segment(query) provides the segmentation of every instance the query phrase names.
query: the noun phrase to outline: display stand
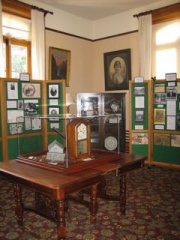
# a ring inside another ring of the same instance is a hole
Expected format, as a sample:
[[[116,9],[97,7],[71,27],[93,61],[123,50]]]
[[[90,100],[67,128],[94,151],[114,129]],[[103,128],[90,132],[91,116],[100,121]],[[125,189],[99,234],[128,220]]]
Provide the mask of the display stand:
[[[21,81],[18,79],[0,78],[0,108],[1,112],[0,123],[0,146],[1,152],[0,161],[5,161],[16,158],[20,152],[24,154],[46,150],[49,141],[50,143],[54,137],[54,132],[51,128],[54,121],[54,116],[59,113],[64,114],[65,112],[65,86],[64,81],[59,80],[53,81],[43,81],[37,80]],[[52,121],[46,122],[41,118],[36,117],[46,115],[52,116]],[[21,150],[18,146],[20,141],[24,143],[21,146]],[[63,126],[59,126],[60,132]]]
[[[129,84],[130,94],[131,98],[130,105],[130,152],[136,154],[144,155],[148,157],[146,163],[152,165],[156,165],[170,167],[180,168],[180,96],[180,81],[169,82],[164,80],[153,81],[149,80],[140,83],[132,81]]]
[[[151,102],[151,82],[149,81],[145,81],[141,83],[136,83],[132,80],[129,85],[130,93],[130,152],[138,154],[147,156],[147,158],[146,163],[151,161],[151,152],[152,144],[151,146],[152,140],[151,136],[152,126],[152,118],[149,116],[152,116],[152,108],[149,102]]]

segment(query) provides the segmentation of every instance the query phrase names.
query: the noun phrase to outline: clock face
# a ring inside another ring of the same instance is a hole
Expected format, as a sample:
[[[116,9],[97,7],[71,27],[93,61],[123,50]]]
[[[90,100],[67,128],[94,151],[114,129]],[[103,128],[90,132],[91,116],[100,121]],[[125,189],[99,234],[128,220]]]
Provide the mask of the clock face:
[[[106,138],[105,139],[105,148],[110,151],[112,151],[116,149],[117,147],[117,139],[115,138],[116,137],[110,136]]]
[[[82,123],[78,126],[77,131],[77,136],[78,140],[81,140],[87,138],[87,126],[83,123]]]

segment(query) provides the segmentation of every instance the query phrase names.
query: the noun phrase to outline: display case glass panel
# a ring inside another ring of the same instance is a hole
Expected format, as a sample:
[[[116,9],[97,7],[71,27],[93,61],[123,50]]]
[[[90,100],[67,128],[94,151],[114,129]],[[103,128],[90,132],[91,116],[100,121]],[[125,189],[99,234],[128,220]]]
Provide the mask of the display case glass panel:
[[[18,145],[18,152],[17,161],[39,166],[47,169],[52,168],[56,171],[62,171],[72,172],[77,171],[75,166],[76,164],[80,163],[81,167],[84,168],[83,164],[86,164],[86,167],[91,166],[91,161],[95,161],[96,155],[94,151],[104,150],[113,151],[119,151],[120,142],[119,144],[120,137],[111,134],[105,137],[102,142],[102,146],[98,143],[99,145],[94,146],[94,143],[91,139],[92,135],[91,126],[93,121],[95,121],[97,125],[97,129],[103,129],[107,122],[112,118],[111,114],[107,114],[104,116],[89,116],[79,117],[79,115],[67,115],[58,115],[54,116],[54,121],[51,121],[51,116],[25,116],[17,118]],[[122,118],[121,114],[116,114],[112,116],[117,120],[113,124],[117,131],[119,132],[119,124]],[[85,135],[84,133],[84,129],[86,129]],[[101,139],[101,135],[97,137]],[[79,165],[77,169],[80,169]]]
[[[93,148],[103,149],[112,151],[123,152],[125,151],[125,139],[126,135],[125,117],[126,113],[125,112],[125,93],[77,93],[77,112],[80,117],[84,116],[88,117],[91,125],[91,143]]]

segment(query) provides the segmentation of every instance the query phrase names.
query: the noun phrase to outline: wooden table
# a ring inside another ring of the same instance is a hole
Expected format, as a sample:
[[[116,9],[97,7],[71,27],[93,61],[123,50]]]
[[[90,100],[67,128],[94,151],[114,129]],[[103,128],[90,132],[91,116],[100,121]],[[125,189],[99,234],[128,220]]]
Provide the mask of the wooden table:
[[[17,219],[19,226],[23,226],[23,209],[24,209],[22,201],[22,186],[30,188],[38,192],[43,194],[52,196],[56,204],[56,210],[57,230],[58,240],[62,240],[66,239],[65,214],[65,199],[68,194],[86,188],[90,188],[91,192],[91,196],[89,206],[90,211],[91,215],[91,221],[94,222],[95,220],[97,209],[97,186],[101,181],[101,174],[99,171],[91,169],[81,171],[81,174],[77,173],[72,175],[66,175],[48,170],[39,168],[32,166],[20,163],[15,160],[12,160],[8,162],[0,163],[0,177],[6,179],[14,184],[14,190],[16,202],[16,211]]]
[[[144,161],[148,158],[144,156],[143,156],[126,153],[119,153],[119,159],[101,166],[100,166],[93,168],[99,171],[103,172],[102,177],[102,184],[99,191],[98,192],[98,197],[105,198],[103,199],[114,201],[119,201],[120,205],[120,210],[123,215],[125,215],[126,209],[126,173],[128,173],[136,169],[142,168],[144,165]],[[105,174],[106,174],[111,171],[113,171],[116,170],[117,174],[120,176],[119,181],[119,196],[115,196],[107,194],[106,189],[106,183]]]
[[[97,193],[101,197],[108,199],[120,201],[120,208],[122,213],[125,214],[126,202],[126,173],[135,169],[142,167],[146,157],[123,153],[112,154],[112,159],[110,153],[107,152],[108,157],[105,157],[106,161],[104,162],[101,156],[98,165],[98,158],[95,163],[88,164],[88,169],[71,174],[64,174],[35,166],[19,162],[15,160],[11,160],[7,162],[0,163],[0,177],[6,179],[14,183],[14,190],[16,202],[16,213],[19,225],[23,226],[23,211],[25,208],[22,202],[22,186],[30,188],[37,192],[37,197],[46,196],[50,196],[55,203],[56,209],[55,217],[57,222],[57,232],[58,240],[62,240],[66,239],[65,215],[66,201],[66,197],[69,197],[73,192],[77,191],[79,192],[85,189],[90,189],[90,201],[88,205],[90,210],[91,220],[93,222],[95,221],[97,209]],[[107,172],[117,170],[120,175],[120,196],[110,196],[106,193],[104,177],[103,177]],[[99,184],[103,184],[104,190],[97,192]],[[41,214],[42,206],[37,206],[36,210]],[[102,154],[107,154],[104,150]]]

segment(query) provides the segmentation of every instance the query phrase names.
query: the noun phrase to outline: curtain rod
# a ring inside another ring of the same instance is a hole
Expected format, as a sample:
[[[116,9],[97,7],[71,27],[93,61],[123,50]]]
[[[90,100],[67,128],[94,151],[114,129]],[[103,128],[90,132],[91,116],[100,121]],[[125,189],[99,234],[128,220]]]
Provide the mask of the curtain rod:
[[[44,12],[44,16],[46,16],[46,14],[50,14],[53,15],[53,12],[46,10],[45,10],[42,8],[40,8],[36,6],[24,3],[19,0],[15,0],[27,6],[29,6],[33,9],[43,12]]]
[[[133,17],[138,17],[136,18],[150,14],[154,11],[151,10],[149,11],[144,12],[137,14],[133,15]]]
[[[175,6],[176,7],[177,5],[177,9],[180,5],[180,3],[176,3],[174,4],[160,8],[148,11],[133,15],[133,17],[137,17],[138,19],[138,17],[146,15],[151,14],[157,10],[165,9],[170,7],[174,7]]]

